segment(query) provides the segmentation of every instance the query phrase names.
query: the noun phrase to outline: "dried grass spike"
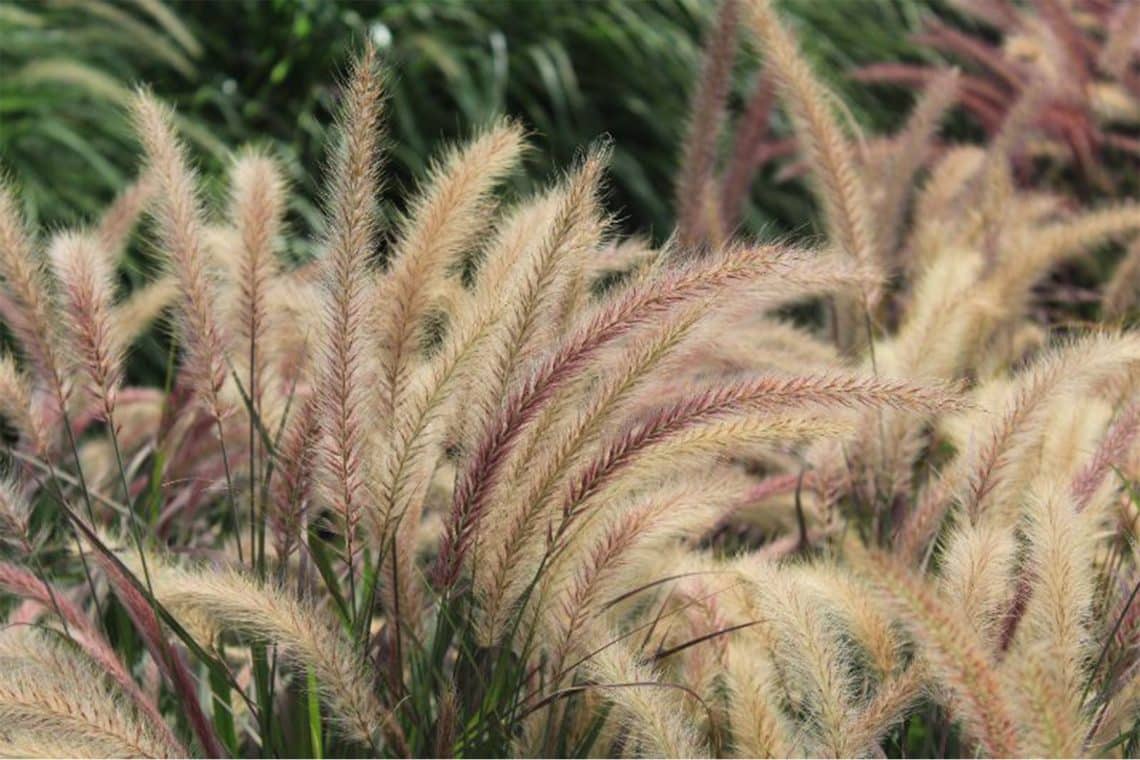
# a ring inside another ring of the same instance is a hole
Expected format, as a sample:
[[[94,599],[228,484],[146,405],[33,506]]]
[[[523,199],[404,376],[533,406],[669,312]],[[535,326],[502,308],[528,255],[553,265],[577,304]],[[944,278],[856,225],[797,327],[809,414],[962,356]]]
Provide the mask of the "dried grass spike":
[[[749,0],[750,22],[763,48],[767,69],[773,76],[793,118],[797,138],[822,189],[821,199],[830,236],[843,251],[857,262],[865,274],[877,280],[882,276],[867,193],[856,166],[852,148],[831,111],[832,97],[815,76],[801,54],[792,36],[780,20],[769,0]],[[872,281],[864,292],[866,306],[873,306],[879,298],[880,281]]]
[[[121,333],[115,329],[113,312],[114,288],[114,273],[109,264],[109,258],[101,248],[97,238],[64,232],[54,239],[49,249],[49,256],[62,287],[68,326],[69,343],[83,373],[86,377],[89,391],[105,421],[112,422],[118,392],[123,378],[124,347],[120,341]]]
[[[368,427],[375,411],[367,329],[369,259],[372,254],[377,223],[376,212],[380,132],[378,122],[382,96],[382,79],[378,73],[376,52],[370,45],[356,62],[347,85],[346,102],[340,118],[340,140],[334,160],[328,202],[326,240],[327,251],[323,268],[322,332],[317,345],[319,424],[322,434],[320,465],[320,495],[339,518],[345,541],[345,554],[351,597],[355,597],[354,564],[359,547],[356,538],[359,523],[366,510],[377,501],[371,492],[370,466],[374,459]]]
[[[165,258],[182,291],[178,318],[184,354],[183,367],[195,392],[215,419],[221,419],[226,412],[220,392],[225,376],[225,358],[223,333],[216,314],[216,287],[205,247],[205,224],[195,174],[188,164],[184,148],[174,132],[171,111],[146,91],[140,91],[135,97],[132,107],[135,128],[146,152],[149,167],[159,187],[157,211]]]
[[[722,0],[715,22],[704,45],[704,59],[700,78],[696,81],[690,99],[690,116],[676,189],[678,252],[689,254],[706,240],[708,235],[722,235],[722,230],[708,228],[705,209],[711,204],[719,204],[714,176],[717,146],[725,116],[726,101],[732,81],[732,69],[737,43],[737,29],[739,22],[739,0]]]

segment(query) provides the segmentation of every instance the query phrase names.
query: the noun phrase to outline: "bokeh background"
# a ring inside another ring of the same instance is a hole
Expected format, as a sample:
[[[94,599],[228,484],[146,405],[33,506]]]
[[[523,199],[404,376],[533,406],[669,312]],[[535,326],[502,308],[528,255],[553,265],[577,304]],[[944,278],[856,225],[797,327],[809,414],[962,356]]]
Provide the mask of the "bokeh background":
[[[623,228],[662,240],[673,227],[672,187],[680,154],[690,94],[699,72],[702,37],[717,9],[715,0],[267,0],[5,0],[0,3],[0,164],[20,188],[32,221],[54,226],[91,217],[137,170],[137,148],[122,109],[133,87],[143,82],[178,109],[183,130],[207,180],[217,185],[230,150],[250,141],[270,145],[289,167],[296,195],[290,222],[303,227],[316,224],[319,180],[340,74],[354,48],[366,37],[380,45],[391,65],[388,184],[390,198],[404,197],[440,143],[463,136],[500,113],[514,116],[532,130],[535,150],[514,189],[520,192],[568,164],[581,146],[606,135],[615,143],[608,198]],[[938,4],[908,0],[788,0],[782,5],[822,74],[847,98],[854,118],[873,130],[891,126],[905,113],[910,93],[853,84],[845,74],[860,64],[928,57],[908,40],[926,14],[949,12]],[[746,231],[769,229],[795,234],[810,215],[807,196],[795,182],[768,169],[758,177],[745,218]],[[737,58],[733,103],[737,109],[754,84],[757,56],[746,48]]]

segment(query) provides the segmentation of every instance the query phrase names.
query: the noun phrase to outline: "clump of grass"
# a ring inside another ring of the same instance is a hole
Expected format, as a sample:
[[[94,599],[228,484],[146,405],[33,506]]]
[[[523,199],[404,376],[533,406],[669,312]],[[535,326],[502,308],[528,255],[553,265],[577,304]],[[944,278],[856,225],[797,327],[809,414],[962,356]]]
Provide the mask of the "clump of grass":
[[[594,144],[542,193],[516,200],[495,193],[527,149],[527,135],[513,122],[493,121],[439,159],[390,231],[376,209],[382,179],[384,80],[375,51],[366,47],[346,81],[314,261],[289,264],[283,174],[269,153],[236,153],[224,208],[207,205],[169,109],[141,90],[131,108],[144,159],[140,182],[97,227],[38,237],[25,227],[9,190],[0,193],[0,303],[17,351],[0,364],[12,475],[0,488],[5,616],[0,741],[19,754],[463,755],[1126,754],[1136,745],[1136,497],[1140,337],[1109,327],[1054,336],[1035,318],[1033,284],[1059,262],[1140,229],[1134,204],[1079,211],[1012,180],[1024,115],[1015,113],[987,148],[950,148],[924,174],[940,115],[955,98],[957,76],[940,76],[900,135],[874,142],[851,139],[827,91],[769,1],[752,0],[730,8],[755,35],[821,201],[826,236],[816,248],[731,239],[699,212],[720,202],[687,198],[691,226],[662,248],[618,237],[604,202],[608,144]],[[130,386],[121,368],[132,337],[168,306],[177,349],[164,390]],[[113,276],[121,240],[143,211],[155,217],[154,244],[168,270],[141,292],[118,294]],[[832,318],[818,335],[779,316],[804,303],[822,304]],[[703,195],[715,185],[689,178],[677,187]],[[733,552],[722,537],[745,527]]]

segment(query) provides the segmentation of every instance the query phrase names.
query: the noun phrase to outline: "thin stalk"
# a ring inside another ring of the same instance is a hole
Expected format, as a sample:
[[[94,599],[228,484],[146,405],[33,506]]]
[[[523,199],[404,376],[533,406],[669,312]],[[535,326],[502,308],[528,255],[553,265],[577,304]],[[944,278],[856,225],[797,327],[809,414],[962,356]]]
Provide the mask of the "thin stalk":
[[[90,524],[95,525],[90,494],[79,458],[76,442],[67,410],[62,380],[56,372],[53,377],[57,400],[60,406],[61,417],[76,468],[76,475]],[[103,613],[84,550],[77,534],[75,538],[85,577],[91,589],[93,602],[99,619],[103,619]],[[48,468],[55,486],[60,506],[66,508],[62,486],[55,474],[55,467],[48,461]]]
[[[47,461],[18,451],[8,447],[5,453],[11,457],[36,468],[44,475],[53,475],[53,469]],[[90,494],[94,501],[125,516],[130,516],[130,509],[111,498],[95,493]],[[54,476],[60,483],[79,488],[79,483],[77,479],[62,472],[54,471]],[[36,478],[41,486],[46,485],[42,479]]]
[[[237,549],[239,564],[244,564],[242,544],[240,537],[240,520],[234,495],[232,478],[224,436],[224,431],[220,416],[214,414],[214,416],[227,486],[227,499],[230,507],[235,533],[238,537],[237,543]]]
[[[57,599],[53,586],[49,583],[47,575],[43,565],[26,535],[21,538],[21,546],[25,555],[33,565],[33,574],[44,586],[54,609],[63,626],[65,634],[68,638],[72,638],[67,620]],[[11,446],[6,446],[6,453],[10,456],[17,454]],[[37,490],[43,486],[42,480],[37,477]]]
[[[249,334],[249,389],[250,397],[248,421],[249,475],[250,486],[249,491],[251,565],[257,570],[259,579],[264,580],[264,556],[258,558],[257,523],[257,458],[258,454],[255,436],[255,416],[260,418],[260,392],[257,384],[258,380],[256,369],[256,351],[255,332],[252,313]]]
[[[104,617],[103,609],[92,577],[84,548],[78,534],[73,531],[73,535],[79,555],[85,579],[91,591],[93,604],[94,604],[97,618],[102,625]],[[50,461],[45,461],[54,489],[56,500],[61,508],[68,512],[61,482],[57,475],[55,467]],[[65,416],[65,426],[69,424]]]
[[[39,558],[26,538],[21,539],[22,547],[27,558],[32,564],[33,575],[43,584],[53,607],[62,624],[65,636],[73,640],[67,619],[63,612],[52,585],[49,583],[47,575]]]
[[[124,496],[124,502],[133,518],[134,511],[130,503],[130,490],[121,454],[121,450],[118,438],[117,429],[111,409],[107,407],[106,412],[107,423]],[[154,597],[153,587],[140,533],[135,519],[128,519],[131,529],[131,533],[137,549],[147,588],[150,598]],[[157,619],[157,610],[153,610]]]

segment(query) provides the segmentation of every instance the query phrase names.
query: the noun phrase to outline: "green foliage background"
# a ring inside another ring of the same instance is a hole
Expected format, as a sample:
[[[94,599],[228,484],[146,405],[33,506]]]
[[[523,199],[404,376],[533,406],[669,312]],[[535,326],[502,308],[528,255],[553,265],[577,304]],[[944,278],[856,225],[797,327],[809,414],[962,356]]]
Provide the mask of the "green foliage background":
[[[251,141],[272,144],[296,180],[295,224],[316,224],[316,187],[337,92],[336,75],[365,36],[377,41],[391,62],[389,181],[393,197],[415,181],[440,142],[462,136],[499,113],[512,115],[533,131],[536,149],[514,189],[520,192],[568,163],[582,146],[607,134],[615,143],[609,198],[625,229],[664,238],[672,227],[672,185],[687,113],[689,92],[699,71],[702,34],[717,6],[710,0],[396,0],[360,2],[341,0],[120,0],[9,0],[0,6],[0,164],[17,180],[33,219],[51,224],[70,223],[91,215],[135,172],[135,146],[121,108],[130,87],[143,81],[178,108],[183,127],[208,178],[220,176],[229,149]],[[849,86],[842,74],[856,64],[917,55],[906,40],[927,8],[909,0],[788,0],[784,4],[821,71],[854,103],[854,117],[872,127],[892,124],[907,96]],[[768,176],[758,181],[748,227],[795,231],[811,211],[805,194]],[[755,54],[740,55],[734,101],[747,96],[755,69]]]

